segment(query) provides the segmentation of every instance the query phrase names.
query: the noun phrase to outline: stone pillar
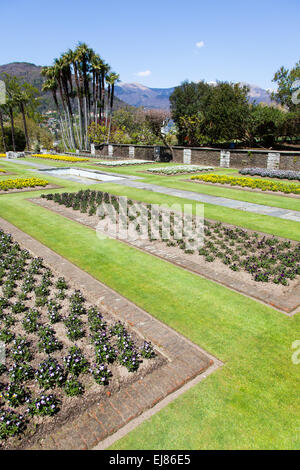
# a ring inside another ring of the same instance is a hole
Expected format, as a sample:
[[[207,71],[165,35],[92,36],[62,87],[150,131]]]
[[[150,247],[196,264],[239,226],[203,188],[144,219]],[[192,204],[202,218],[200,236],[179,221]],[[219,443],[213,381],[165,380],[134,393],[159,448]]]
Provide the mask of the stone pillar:
[[[160,146],[154,146],[154,161],[159,161],[160,159]]]
[[[10,151],[6,152],[6,158],[9,159],[24,158],[25,156],[25,152],[17,152]]]
[[[228,151],[221,150],[220,155],[220,167],[227,168],[231,167],[230,166],[230,152]]]
[[[191,156],[192,152],[191,149],[184,149],[183,152],[183,163],[186,164],[191,164]]]
[[[113,150],[114,150],[112,145],[108,145],[108,155],[109,157],[113,157]]]
[[[91,143],[91,155],[95,156],[95,144],[93,143]],[[76,151],[77,153],[77,150]]]
[[[134,160],[135,156],[135,147],[133,146],[129,146],[129,158],[133,158]]]
[[[267,169],[276,170],[274,169],[279,169],[280,161],[280,153],[277,152],[271,153],[272,152],[268,153],[267,164]]]

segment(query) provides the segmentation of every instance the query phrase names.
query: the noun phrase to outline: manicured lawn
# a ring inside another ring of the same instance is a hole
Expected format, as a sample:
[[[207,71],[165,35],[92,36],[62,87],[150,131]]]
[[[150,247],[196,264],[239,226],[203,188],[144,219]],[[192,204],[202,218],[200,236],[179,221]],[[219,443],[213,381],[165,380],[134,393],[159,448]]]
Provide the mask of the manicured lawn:
[[[300,223],[268,216],[232,209],[211,204],[204,204],[205,214],[205,218],[213,219],[241,226],[250,229],[300,241]],[[105,184],[96,184],[89,187],[92,189],[106,191],[119,195],[123,195],[138,200],[149,203],[181,204],[182,206],[185,204],[191,205],[193,201],[186,199],[175,197],[153,192],[153,191],[140,190],[110,183]],[[51,183],[64,187],[64,189],[54,191],[79,190],[82,186],[86,190],[89,186],[76,183],[47,175],[47,180]],[[36,176],[36,172],[25,171],[23,165],[14,164],[9,164],[11,169],[14,168],[14,171],[17,175]],[[10,198],[19,197],[29,198],[28,194],[24,195],[10,195]],[[192,208],[196,209],[196,203],[194,203]],[[181,183],[177,183],[179,188]],[[281,199],[288,199],[283,197]]]
[[[0,195],[0,215],[105,283],[224,362],[224,366],[219,370],[176,400],[114,445],[114,449],[214,449],[251,448],[300,449],[299,365],[294,365],[291,360],[293,342],[299,338],[300,314],[290,318],[270,308],[216,284],[114,240],[100,241],[92,230],[26,201],[30,193]],[[266,231],[300,240],[299,224],[264,216],[258,216],[205,204],[206,217],[214,218]],[[94,189],[108,190],[148,202],[178,202],[178,198],[107,184],[90,186]],[[76,190],[83,186],[50,177],[49,181],[65,186],[65,190]]]
[[[93,159],[89,162],[70,164],[66,162],[60,162],[53,160],[47,160],[35,158],[25,158],[27,162],[39,163],[53,167],[66,167],[71,165],[80,167],[93,168],[107,172],[118,173],[126,175],[132,175],[141,177],[144,181],[162,186],[190,191],[217,196],[224,197],[231,199],[282,208],[292,210],[300,211],[300,198],[293,198],[280,195],[255,192],[203,184],[197,184],[193,182],[185,181],[189,179],[190,175],[165,176],[159,175],[153,175],[149,173],[145,173],[152,165],[148,164],[142,165],[137,165],[130,167],[118,167],[110,168],[99,165],[95,165]],[[231,176],[235,175],[239,175],[235,169],[229,169],[219,170],[218,168],[217,173]],[[171,164],[163,163],[158,166],[167,166]],[[153,167],[157,166],[156,163]]]

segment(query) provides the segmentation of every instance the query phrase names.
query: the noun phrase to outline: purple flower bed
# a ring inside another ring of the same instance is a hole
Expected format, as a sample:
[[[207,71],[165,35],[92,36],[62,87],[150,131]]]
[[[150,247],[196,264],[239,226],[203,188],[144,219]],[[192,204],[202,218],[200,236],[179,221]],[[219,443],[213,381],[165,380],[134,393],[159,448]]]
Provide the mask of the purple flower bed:
[[[243,175],[259,176],[264,177],[275,178],[292,180],[296,180],[300,181],[300,172],[298,171],[286,170],[276,170],[257,168],[245,168],[240,170],[239,169],[239,173]]]
[[[33,421],[31,431],[34,431],[34,421],[36,416],[48,420],[67,405],[68,396],[78,400],[84,400],[84,393],[98,384],[99,392],[113,381],[113,388],[124,373],[120,368],[124,366],[129,373],[137,371],[143,361],[151,359],[155,356],[152,345],[145,342],[136,335],[132,338],[124,325],[102,315],[95,306],[89,305],[81,291],[71,289],[64,278],[57,278],[51,270],[44,266],[42,258],[34,258],[13,241],[12,237],[0,230],[0,340],[5,343],[6,364],[0,364],[0,441],[19,434]],[[52,394],[45,394],[46,390],[51,390]],[[80,383],[79,378],[85,383]]]

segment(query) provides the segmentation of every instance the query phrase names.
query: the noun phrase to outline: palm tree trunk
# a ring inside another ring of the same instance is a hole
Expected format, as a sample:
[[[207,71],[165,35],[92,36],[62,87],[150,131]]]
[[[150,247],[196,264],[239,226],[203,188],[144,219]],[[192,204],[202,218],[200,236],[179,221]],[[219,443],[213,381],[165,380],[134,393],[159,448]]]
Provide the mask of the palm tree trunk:
[[[5,154],[7,150],[6,145],[4,130],[3,119],[2,111],[0,109],[0,122],[1,132],[3,144],[3,147]]]
[[[24,131],[25,135],[26,143],[26,147],[29,152],[30,150],[30,144],[29,139],[27,126],[26,119],[24,104],[22,101],[20,104],[20,110],[22,115]]]
[[[82,135],[82,116],[80,104],[80,100],[77,96],[78,106],[79,124],[79,148],[82,149],[82,140],[83,136]]]
[[[114,83],[112,83],[111,88],[111,92],[109,97],[108,97],[110,105],[109,125],[108,134],[107,143],[108,145],[110,137],[111,133],[112,117],[113,104],[114,98]]]
[[[12,141],[13,149],[14,153],[16,151],[15,140],[15,134],[14,121],[13,110],[11,106],[9,109],[9,110],[11,125],[11,131]]]

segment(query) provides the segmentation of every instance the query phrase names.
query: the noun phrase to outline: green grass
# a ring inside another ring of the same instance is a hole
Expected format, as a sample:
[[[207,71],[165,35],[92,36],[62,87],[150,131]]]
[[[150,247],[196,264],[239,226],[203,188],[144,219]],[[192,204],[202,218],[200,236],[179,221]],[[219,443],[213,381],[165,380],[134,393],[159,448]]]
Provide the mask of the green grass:
[[[300,223],[291,221],[244,211],[232,209],[211,204],[204,204],[205,217],[227,223],[233,224],[253,230],[260,231],[270,234],[292,239],[300,242]],[[140,190],[110,183],[90,185],[83,185],[47,175],[46,179],[51,183],[65,187],[57,191],[74,191],[84,187],[85,189],[90,188],[103,191],[107,191],[119,195],[123,195],[143,202],[159,204],[179,204],[183,207],[184,204],[192,205],[194,213],[196,208],[196,203],[190,200],[171,196],[144,190]],[[37,172],[32,172],[20,165],[9,163],[10,171],[14,171],[17,176],[36,176]],[[17,195],[8,195],[12,198],[16,197],[25,198],[29,198],[28,194],[20,193]],[[183,189],[180,185],[184,183],[177,182],[178,188]],[[130,175],[128,167],[125,172]],[[136,173],[132,168],[131,173]],[[158,183],[156,180],[151,182]],[[0,196],[2,199],[5,195]],[[281,199],[289,199],[283,197]]]
[[[299,338],[300,315],[290,318],[270,308],[223,287],[114,240],[98,240],[93,230],[69,220],[27,201],[29,193],[0,196],[0,215],[114,289],[224,362],[223,367],[173,402],[124,438],[113,445],[114,449],[269,449],[300,449],[299,365],[293,365],[291,343]],[[143,192],[142,198],[151,196]],[[73,187],[73,183],[68,182],[67,187]]]
[[[155,167],[159,164],[150,165],[152,164],[137,165],[130,167],[117,167],[111,168],[99,165],[95,165],[94,160],[89,162],[69,164],[66,162],[59,162],[48,160],[27,157],[25,161],[39,163],[55,167],[64,167],[72,165],[85,168],[94,168],[101,171],[124,174],[125,175],[132,175],[141,177],[143,181],[167,187],[186,190],[204,194],[212,195],[242,201],[286,209],[300,211],[300,198],[295,198],[274,194],[268,194],[232,188],[221,187],[205,184],[199,184],[187,181],[191,175],[179,175],[173,176],[153,175],[146,172],[147,168]],[[237,170],[233,169],[218,169],[217,173],[231,176],[238,175]],[[163,163],[158,166],[168,166],[168,163]]]

